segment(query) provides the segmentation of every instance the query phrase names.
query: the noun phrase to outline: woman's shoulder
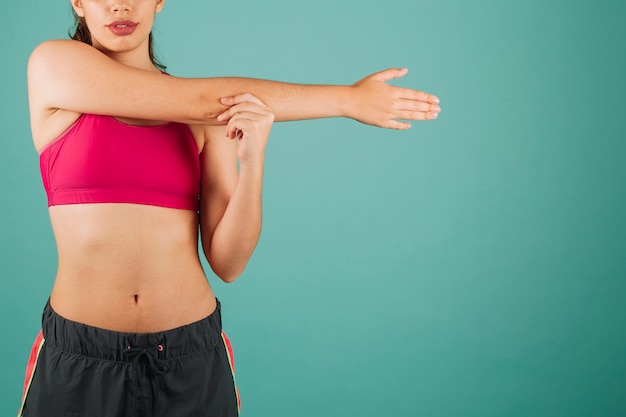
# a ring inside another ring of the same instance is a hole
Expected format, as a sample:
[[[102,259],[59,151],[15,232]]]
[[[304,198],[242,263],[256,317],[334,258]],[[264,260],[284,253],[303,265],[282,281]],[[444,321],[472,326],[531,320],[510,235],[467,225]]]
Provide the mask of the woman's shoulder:
[[[51,104],[53,100],[49,98],[63,95],[61,90],[66,89],[60,81],[60,78],[72,78],[70,66],[77,67],[78,60],[85,60],[81,56],[85,56],[88,51],[95,49],[81,42],[70,40],[48,40],[38,45],[31,54],[28,64],[28,87],[32,136],[36,149],[40,150],[75,122],[82,112],[66,110]]]
[[[47,40],[37,45],[31,53],[28,64],[29,69],[34,68],[41,64],[49,64],[79,57],[95,53],[98,53],[94,48],[82,42],[66,39],[59,39],[57,40]]]
[[[61,52],[78,51],[83,51],[94,48],[82,42],[68,39],[54,39],[52,40],[47,40],[42,42],[35,47],[31,54],[31,58],[41,56],[39,55],[47,56]]]

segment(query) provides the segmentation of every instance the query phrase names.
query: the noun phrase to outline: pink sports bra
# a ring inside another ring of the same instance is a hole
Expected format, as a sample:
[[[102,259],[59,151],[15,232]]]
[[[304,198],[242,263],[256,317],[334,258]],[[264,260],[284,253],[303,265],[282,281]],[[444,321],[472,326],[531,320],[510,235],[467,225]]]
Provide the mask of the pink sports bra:
[[[43,182],[48,198],[48,206],[72,204],[99,203],[131,203],[189,210],[198,210],[200,186],[200,161],[196,144],[189,128],[184,124],[170,123],[154,126],[138,126],[126,124],[110,116],[84,114],[70,127],[40,152],[40,165]]]

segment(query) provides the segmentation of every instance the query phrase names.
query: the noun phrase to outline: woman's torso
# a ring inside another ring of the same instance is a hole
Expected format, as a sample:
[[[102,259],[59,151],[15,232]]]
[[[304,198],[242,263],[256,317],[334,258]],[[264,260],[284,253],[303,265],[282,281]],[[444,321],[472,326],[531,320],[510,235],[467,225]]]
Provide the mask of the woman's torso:
[[[151,205],[118,203],[52,205],[49,210],[58,251],[58,269],[51,297],[51,304],[56,312],[67,319],[110,330],[134,332],[153,332],[174,328],[207,317],[215,308],[215,297],[207,281],[198,256],[198,215],[196,211],[167,208]],[[47,131],[57,134],[67,129],[79,118],[79,114],[58,110],[51,119]],[[49,133],[35,138],[36,147],[40,150],[57,138]],[[154,125],[162,123],[131,120],[122,120],[133,125]],[[202,148],[201,139],[196,137],[199,152]]]

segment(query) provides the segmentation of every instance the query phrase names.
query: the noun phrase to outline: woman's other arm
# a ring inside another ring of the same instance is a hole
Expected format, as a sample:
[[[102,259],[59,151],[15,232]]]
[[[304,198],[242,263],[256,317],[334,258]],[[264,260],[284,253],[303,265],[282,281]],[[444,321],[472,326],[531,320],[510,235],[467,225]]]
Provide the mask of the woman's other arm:
[[[204,145],[201,153],[202,169],[202,180],[200,210],[201,241],[205,256],[214,272],[225,282],[232,282],[242,273],[256,246],[261,232],[262,208],[262,192],[264,153],[274,116],[270,110],[254,96],[249,96],[249,100],[233,106],[235,113],[226,127],[192,127],[195,135],[204,134]]]

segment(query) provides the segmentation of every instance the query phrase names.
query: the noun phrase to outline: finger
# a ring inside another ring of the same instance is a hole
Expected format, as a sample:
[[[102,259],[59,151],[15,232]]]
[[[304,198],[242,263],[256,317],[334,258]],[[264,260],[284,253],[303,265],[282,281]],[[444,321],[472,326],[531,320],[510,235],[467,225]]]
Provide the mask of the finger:
[[[408,73],[408,68],[392,68],[378,72],[371,75],[372,79],[379,81],[385,82],[394,79],[402,77]]]
[[[268,118],[268,115],[264,115],[257,113],[245,112],[235,114],[229,121],[226,130],[225,135],[231,139],[242,138],[245,132],[249,131],[252,129],[258,128],[260,122],[267,122]]]
[[[226,136],[230,139],[240,138],[243,136],[241,115],[236,115],[230,119],[226,128]]]
[[[421,101],[401,99],[396,102],[394,106],[396,110],[401,110],[416,111],[427,112],[429,111],[438,112],[442,111],[439,105]]]
[[[240,139],[244,137],[244,132],[248,130],[248,126],[246,122],[246,119],[241,117],[231,119],[229,123],[226,130],[226,136],[231,139]]]
[[[224,97],[220,98],[220,103],[226,106],[230,106],[234,104],[234,96],[230,96],[228,97]]]
[[[239,94],[234,96],[226,97],[221,98],[220,101],[222,104],[232,106],[244,102],[253,102],[257,104],[262,106],[266,106],[259,98],[249,93]]]
[[[407,130],[411,128],[411,124],[407,122],[402,122],[395,120],[391,119],[382,125],[381,127],[397,130]]]
[[[230,120],[230,122],[234,123],[241,120],[256,121],[260,121],[267,120],[271,113],[264,113],[245,111],[241,111],[234,115]]]
[[[256,112],[262,114],[267,114],[270,110],[264,104],[257,99],[259,103],[252,101],[246,101],[233,105],[222,113],[217,116],[217,120],[222,121],[227,121],[231,118],[236,114],[242,112]]]
[[[399,111],[394,114],[394,118],[409,120],[414,120],[418,121],[427,120],[433,120],[438,118],[439,112],[433,111],[424,112],[418,111]]]
[[[398,94],[399,98],[410,100],[422,101],[423,102],[435,104],[439,104],[440,102],[439,98],[431,94],[416,90],[409,89],[403,88],[398,88]]]

